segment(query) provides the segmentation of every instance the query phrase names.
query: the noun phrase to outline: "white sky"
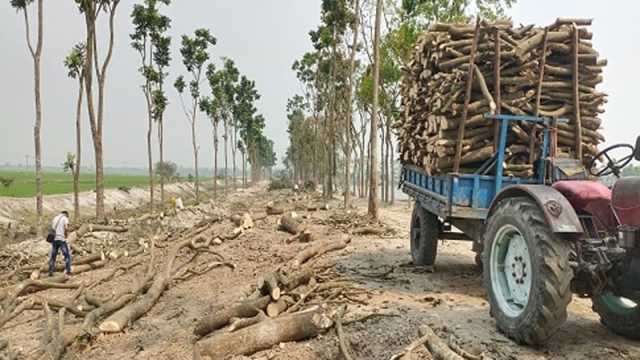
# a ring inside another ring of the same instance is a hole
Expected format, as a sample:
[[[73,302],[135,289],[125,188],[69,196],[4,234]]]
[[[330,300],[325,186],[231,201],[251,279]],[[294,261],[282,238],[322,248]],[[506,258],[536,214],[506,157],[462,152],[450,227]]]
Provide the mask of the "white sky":
[[[165,12],[173,19],[174,57],[170,73],[170,83],[184,68],[179,57],[179,36],[200,27],[208,27],[219,40],[212,53],[217,62],[222,55],[234,59],[241,72],[255,81],[262,96],[257,108],[267,119],[266,133],[276,144],[279,165],[288,142],[285,109],[287,99],[301,89],[290,67],[293,61],[311,48],[307,33],[316,27],[319,21],[320,0],[175,0]],[[599,0],[521,0],[508,12],[516,23],[550,24],[558,17],[589,17],[595,19],[592,29],[594,46],[610,62],[604,73],[605,82],[599,88],[610,95],[603,118],[607,143],[633,143],[640,132],[640,120],[636,119],[635,110],[639,96],[640,73],[637,69],[640,59],[640,29],[637,25],[640,2],[629,0],[610,2]],[[66,153],[74,149],[74,134],[76,82],[67,78],[61,61],[73,44],[84,39],[84,29],[81,17],[72,1],[45,1],[45,37],[42,69],[44,112],[43,143],[45,165],[59,165]],[[141,82],[137,54],[129,45],[130,21],[129,17],[134,0],[123,0],[118,10],[116,42],[113,62],[109,71],[104,137],[105,161],[107,166],[131,166],[144,167],[146,163],[146,124],[144,99],[138,86]],[[32,64],[26,48],[22,18],[9,5],[7,0],[0,3],[0,163],[24,163],[26,154],[33,155],[33,95]],[[171,87],[168,92],[171,104],[166,115],[165,158],[185,166],[192,164],[189,129],[180,108],[175,90]],[[212,159],[211,126],[202,116],[199,121],[200,166],[211,167]],[[93,164],[89,127],[84,126],[84,164]]]

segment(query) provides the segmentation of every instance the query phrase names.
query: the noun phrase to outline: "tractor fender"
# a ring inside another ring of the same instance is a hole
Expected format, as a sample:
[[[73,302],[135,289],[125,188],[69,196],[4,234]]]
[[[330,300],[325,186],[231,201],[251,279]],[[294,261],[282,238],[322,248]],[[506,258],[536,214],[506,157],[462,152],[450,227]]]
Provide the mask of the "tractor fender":
[[[548,223],[553,233],[557,233],[571,235],[580,235],[584,233],[583,227],[576,212],[570,203],[560,192],[549,186],[541,185],[514,185],[503,188],[492,201],[487,218],[490,218],[498,204],[504,199],[516,197],[527,197],[535,201],[543,212]]]

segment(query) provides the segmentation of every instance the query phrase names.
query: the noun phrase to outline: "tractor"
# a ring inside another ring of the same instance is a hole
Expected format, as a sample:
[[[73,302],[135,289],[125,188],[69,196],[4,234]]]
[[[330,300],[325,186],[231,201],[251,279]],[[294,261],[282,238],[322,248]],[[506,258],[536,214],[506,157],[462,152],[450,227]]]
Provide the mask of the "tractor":
[[[472,174],[452,173],[432,176],[416,166],[403,165],[400,187],[416,201],[410,224],[410,249],[414,264],[431,265],[435,263],[439,240],[470,240],[477,255],[475,260],[481,265],[491,313],[499,330],[517,343],[534,345],[546,342],[567,319],[567,307],[573,295],[590,299],[603,324],[612,331],[627,338],[640,340],[640,177],[620,177],[623,168],[635,159],[640,161],[640,136],[635,145],[619,144],[604,149],[585,165],[585,160],[555,157],[557,123],[567,120],[526,116],[488,114],[487,117],[499,123],[499,139],[495,155]],[[542,128],[542,143],[534,175],[528,179],[503,175],[507,134],[510,122],[525,122]],[[611,189],[599,180],[606,176],[617,178]]]

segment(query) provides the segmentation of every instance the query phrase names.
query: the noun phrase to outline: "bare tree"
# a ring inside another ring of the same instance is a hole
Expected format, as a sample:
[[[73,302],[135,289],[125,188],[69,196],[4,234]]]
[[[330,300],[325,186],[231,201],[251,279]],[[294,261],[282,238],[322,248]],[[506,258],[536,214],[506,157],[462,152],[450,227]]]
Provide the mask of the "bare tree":
[[[379,215],[378,182],[377,154],[378,140],[378,113],[379,101],[380,55],[380,34],[381,20],[383,8],[383,0],[377,0],[376,9],[376,13],[373,49],[374,55],[373,78],[373,97],[372,114],[370,132],[371,150],[370,148],[371,160],[370,173],[369,180],[370,184],[368,208],[369,215],[377,220]]]
[[[64,60],[64,64],[68,71],[68,76],[78,80],[78,95],[76,105],[76,152],[74,158],[75,162],[71,168],[73,172],[74,209],[74,217],[76,221],[81,217],[79,201],[79,182],[81,162],[81,121],[84,86],[84,81],[85,73],[84,73],[86,57],[85,56],[85,46],[83,42],[74,46],[70,53]]]
[[[120,0],[75,0],[84,15],[87,35],[86,44],[86,51],[85,72],[85,89],[95,157],[96,185],[96,217],[101,220],[105,218],[104,203],[104,170],[103,147],[102,141],[105,99],[105,88],[107,73],[113,54],[115,31],[115,16]],[[96,28],[96,24],[98,17],[102,12],[109,15],[109,36],[106,55],[102,63],[99,63]],[[98,109],[96,114],[93,95],[93,74],[95,70],[98,86]]]
[[[37,224],[38,233],[42,232],[41,231],[43,212],[42,159],[41,146],[42,111],[41,92],[41,59],[43,43],[43,0],[37,0],[37,14],[38,22],[36,31],[37,35],[35,50],[31,40],[31,34],[27,7],[35,0],[11,0],[10,3],[17,11],[23,13],[25,26],[26,42],[33,61],[34,75],[35,113],[36,113],[34,129],[35,160],[36,186],[36,202]]]

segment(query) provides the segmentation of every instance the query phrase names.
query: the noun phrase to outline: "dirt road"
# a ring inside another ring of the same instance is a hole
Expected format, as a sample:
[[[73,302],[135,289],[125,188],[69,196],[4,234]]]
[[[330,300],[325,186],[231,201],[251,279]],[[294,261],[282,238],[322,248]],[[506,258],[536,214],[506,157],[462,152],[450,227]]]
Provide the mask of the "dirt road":
[[[434,269],[411,265],[408,247],[408,227],[410,211],[406,202],[382,209],[382,230],[380,235],[355,235],[366,221],[364,201],[348,212],[338,209],[340,201],[330,202],[328,211],[306,211],[308,203],[321,200],[300,197],[294,202],[284,202],[293,195],[288,191],[266,192],[262,189],[250,189],[228,196],[222,201],[193,210],[188,209],[176,216],[159,220],[147,220],[122,234],[94,234],[96,247],[107,250],[137,248],[140,240],[155,232],[191,228],[204,218],[246,211],[256,214],[263,213],[267,203],[278,200],[303,218],[303,224],[317,236],[317,241],[352,238],[346,249],[326,254],[319,258],[318,266],[332,269],[332,275],[363,290],[356,296],[337,296],[333,300],[317,299],[327,303],[348,304],[344,328],[355,359],[388,359],[418,337],[418,326],[428,324],[444,339],[452,338],[469,352],[495,359],[640,359],[640,345],[612,334],[600,325],[587,300],[577,299],[572,302],[568,321],[546,347],[536,348],[518,346],[496,331],[485,300],[481,274],[474,263],[474,254],[467,243],[450,241],[440,243],[437,264]],[[191,359],[194,341],[193,328],[204,315],[215,311],[217,305],[234,301],[250,292],[257,278],[271,271],[311,245],[297,242],[287,243],[292,235],[277,230],[279,216],[267,216],[238,237],[216,246],[214,251],[236,266],[235,271],[223,266],[184,281],[173,281],[150,311],[119,334],[101,334],[76,340],[66,351],[63,359]],[[70,282],[90,284],[103,277],[116,267],[137,261],[141,264],[84,292],[104,299],[139,280],[149,260],[149,253],[145,252],[136,256],[109,260],[105,267],[75,275]],[[342,359],[334,329],[310,340],[284,343],[252,355],[251,359]],[[35,356],[40,346],[39,339],[46,321],[41,311],[26,311],[0,328],[0,337],[9,341],[9,348],[27,358]],[[67,300],[74,290],[52,289],[25,296]],[[216,234],[227,234],[234,226],[226,220],[214,223],[209,230]],[[159,265],[173,239],[157,242]],[[68,314],[65,327],[71,327],[83,320]],[[215,254],[202,254],[199,260],[204,263],[217,259]],[[430,358],[424,350],[415,352],[416,358]],[[185,252],[178,258],[182,263],[191,256]],[[8,281],[8,285],[24,280],[17,276]],[[29,260],[40,264],[45,259]]]

